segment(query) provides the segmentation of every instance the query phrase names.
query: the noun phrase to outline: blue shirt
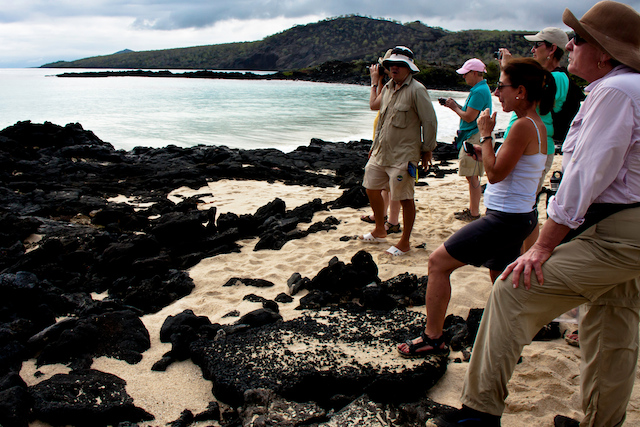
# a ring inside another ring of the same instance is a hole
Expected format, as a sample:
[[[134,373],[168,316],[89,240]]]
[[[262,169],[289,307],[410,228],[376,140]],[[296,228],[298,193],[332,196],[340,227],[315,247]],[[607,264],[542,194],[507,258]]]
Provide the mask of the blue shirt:
[[[486,80],[482,80],[472,87],[463,107],[461,109],[465,112],[470,107],[481,112],[489,107],[490,113],[492,108],[491,96],[491,92]],[[467,122],[461,118],[460,122],[458,134],[456,141],[459,149],[461,143],[466,140],[471,136],[478,132],[477,121],[477,117],[473,121]]]

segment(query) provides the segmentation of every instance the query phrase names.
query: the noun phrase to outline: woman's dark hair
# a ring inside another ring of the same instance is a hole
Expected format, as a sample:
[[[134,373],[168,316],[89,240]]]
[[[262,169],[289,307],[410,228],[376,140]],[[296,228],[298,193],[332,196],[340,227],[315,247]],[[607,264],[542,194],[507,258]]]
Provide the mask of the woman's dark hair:
[[[513,87],[523,86],[526,90],[527,96],[527,100],[534,103],[539,102],[539,110],[541,115],[546,115],[552,110],[555,98],[556,88],[555,80],[549,71],[545,69],[536,61],[532,58],[520,58],[516,59],[512,59],[505,67],[502,72],[509,77],[510,82]]]
[[[565,51],[564,53],[565,46],[557,46],[556,50],[554,51],[553,56],[556,60],[560,61],[564,55]],[[553,44],[545,40],[544,42],[547,48],[547,49],[551,49],[553,45]]]
[[[556,60],[560,61],[564,55],[565,51],[564,53],[565,46],[557,46],[555,51],[553,55]]]

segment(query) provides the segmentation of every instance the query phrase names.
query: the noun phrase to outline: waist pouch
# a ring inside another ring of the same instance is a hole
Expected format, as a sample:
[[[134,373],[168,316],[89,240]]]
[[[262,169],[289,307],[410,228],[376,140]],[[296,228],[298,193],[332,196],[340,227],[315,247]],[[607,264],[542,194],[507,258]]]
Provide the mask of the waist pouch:
[[[592,226],[605,219],[609,216],[625,209],[640,207],[640,202],[629,204],[596,203],[592,204],[588,209],[585,215],[585,219],[582,225],[575,229],[571,230],[563,240],[562,243],[565,243],[574,238]]]

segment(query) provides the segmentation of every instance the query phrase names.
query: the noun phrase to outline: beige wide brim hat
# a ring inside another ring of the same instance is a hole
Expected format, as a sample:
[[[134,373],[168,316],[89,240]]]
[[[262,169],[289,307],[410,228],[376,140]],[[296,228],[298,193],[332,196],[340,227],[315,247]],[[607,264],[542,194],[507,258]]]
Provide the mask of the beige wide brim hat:
[[[618,61],[640,72],[640,14],[628,5],[612,1],[606,0],[597,3],[578,20],[569,9],[565,9],[563,16],[564,23],[570,27],[588,42],[596,46]]]
[[[387,59],[391,56],[391,53],[393,49],[388,49],[384,56],[385,57],[379,57],[378,59],[378,63],[381,65],[383,65],[383,61]]]
[[[413,59],[414,55],[412,51],[408,48],[404,46],[396,46],[392,51],[389,57],[383,60],[383,66],[388,69],[395,64],[405,66],[409,68],[412,74],[416,74],[420,71]]]
[[[393,54],[388,58],[383,61],[383,66],[388,69],[395,64],[396,65],[403,64],[410,69],[411,73],[415,74],[419,72],[419,69],[412,59],[407,56],[400,54]]]

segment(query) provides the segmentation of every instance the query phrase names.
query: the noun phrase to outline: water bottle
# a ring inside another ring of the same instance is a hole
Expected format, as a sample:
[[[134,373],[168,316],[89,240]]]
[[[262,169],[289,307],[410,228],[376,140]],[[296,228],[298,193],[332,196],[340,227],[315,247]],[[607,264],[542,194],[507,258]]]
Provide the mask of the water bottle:
[[[550,183],[551,189],[554,193],[558,190],[560,182],[562,178],[562,172],[558,171],[554,171],[550,179]]]

